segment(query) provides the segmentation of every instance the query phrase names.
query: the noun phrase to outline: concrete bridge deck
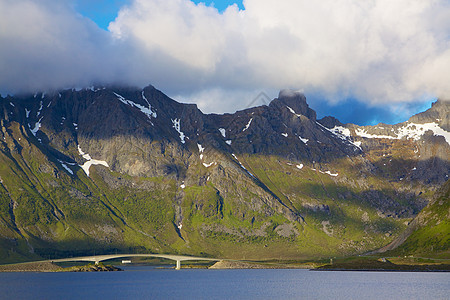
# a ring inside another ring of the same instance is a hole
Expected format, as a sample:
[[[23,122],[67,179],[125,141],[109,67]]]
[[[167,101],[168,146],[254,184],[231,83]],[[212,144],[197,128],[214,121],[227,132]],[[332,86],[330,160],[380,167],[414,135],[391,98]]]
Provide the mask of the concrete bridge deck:
[[[91,256],[77,257],[60,259],[46,260],[49,262],[70,262],[81,261],[94,262],[97,264],[102,261],[120,258],[137,257],[148,257],[163,258],[176,261],[176,268],[177,270],[181,269],[181,261],[220,261],[220,259],[209,258],[189,256],[178,255],[162,254],[114,254],[112,255],[103,255]]]

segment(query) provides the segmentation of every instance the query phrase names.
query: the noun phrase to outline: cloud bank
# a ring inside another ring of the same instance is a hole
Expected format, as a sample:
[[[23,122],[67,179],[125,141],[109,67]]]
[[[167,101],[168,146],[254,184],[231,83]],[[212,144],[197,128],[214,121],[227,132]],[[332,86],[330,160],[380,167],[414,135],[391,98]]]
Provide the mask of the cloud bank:
[[[115,54],[115,50],[111,50],[110,46],[113,41],[106,33],[101,31],[93,22],[78,15],[71,9],[66,1],[49,1],[45,0],[33,1],[11,0],[0,0],[0,91],[14,93],[77,86],[84,86],[100,80],[110,81],[113,69],[108,66]]]
[[[352,97],[373,105],[397,102],[418,101],[428,97],[450,98],[450,2],[446,0],[366,0],[316,0],[244,0],[245,11],[233,5],[220,14],[214,7],[194,3],[188,0],[135,0],[121,9],[116,20],[110,24],[109,31],[102,30],[90,20],[72,10],[71,1],[29,0],[0,0],[0,91],[11,93],[56,88],[87,86],[92,84],[121,83],[143,86],[150,83],[172,95],[198,102],[205,111],[231,111],[242,107],[242,97],[259,90],[274,90],[289,87],[320,95],[334,103]]]

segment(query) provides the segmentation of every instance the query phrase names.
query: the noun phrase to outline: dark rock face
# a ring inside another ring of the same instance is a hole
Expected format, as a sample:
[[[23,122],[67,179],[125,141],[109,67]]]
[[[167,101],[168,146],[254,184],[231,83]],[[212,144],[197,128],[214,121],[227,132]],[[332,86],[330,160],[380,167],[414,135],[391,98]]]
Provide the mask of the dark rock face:
[[[310,109],[306,101],[306,97],[302,93],[289,90],[282,90],[279,94],[278,99],[273,100],[271,105],[279,107],[283,105],[290,107],[295,113],[300,114],[305,116],[312,121],[316,121],[316,113],[314,110]]]
[[[425,112],[417,114],[410,118],[410,122],[422,124],[425,123],[438,123],[441,128],[447,131],[450,131],[450,102],[448,99],[447,101],[443,100],[438,100],[432,104],[432,107]]]
[[[0,172],[1,210],[0,234],[9,238],[4,244],[12,245],[14,239],[27,241],[28,245],[44,249],[72,243],[84,249],[97,245],[108,248],[123,248],[141,245],[155,251],[180,251],[197,254],[202,246],[212,253],[224,253],[217,240],[234,245],[228,253],[240,252],[237,240],[246,243],[290,243],[291,247],[297,249],[303,234],[324,234],[330,245],[342,240],[342,249],[327,252],[363,251],[383,243],[385,234],[398,231],[406,220],[413,217],[426,205],[431,193],[448,179],[450,147],[444,137],[427,132],[412,136],[398,136],[403,129],[416,130],[407,124],[369,126],[365,127],[341,123],[331,116],[316,121],[316,113],[308,106],[305,96],[298,92],[284,91],[268,105],[222,115],[205,115],[195,105],[178,103],[149,85],[144,89],[116,87],[84,89],[0,99],[1,130],[0,135],[1,164]],[[448,123],[448,102],[438,102],[428,111],[411,118],[410,123],[436,122],[444,131]],[[362,235],[359,242],[347,241],[347,225]],[[317,247],[314,240],[308,247]],[[354,229],[355,222],[361,223]],[[30,232],[35,238],[28,238]]]
[[[87,264],[89,265],[81,266],[76,266],[65,269],[63,270],[66,272],[106,272],[119,271],[123,271],[123,270],[117,267],[110,265],[98,264]]]
[[[316,113],[307,105],[305,96],[296,92],[282,91],[279,98],[275,99],[267,106],[253,108],[238,112],[232,115],[213,115],[207,116],[207,122],[210,128],[216,127],[216,135],[220,138],[217,128],[224,128],[227,136],[220,139],[227,141],[233,142],[228,149],[239,153],[279,155],[289,159],[324,162],[333,160],[338,157],[343,157],[360,153],[359,149],[353,145],[338,138],[316,121]]]
[[[324,126],[328,128],[333,128],[337,126],[342,126],[345,124],[342,124],[339,120],[334,117],[330,116],[326,116],[318,121],[320,123]]]

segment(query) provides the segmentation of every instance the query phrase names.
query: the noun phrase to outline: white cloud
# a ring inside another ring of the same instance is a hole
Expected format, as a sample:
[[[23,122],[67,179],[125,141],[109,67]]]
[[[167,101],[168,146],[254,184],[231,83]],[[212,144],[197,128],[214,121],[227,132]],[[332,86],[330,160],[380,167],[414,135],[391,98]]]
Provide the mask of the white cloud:
[[[10,92],[30,91],[66,87],[85,86],[94,81],[112,81],[113,68],[109,66],[114,52],[109,50],[112,40],[107,32],[101,30],[91,21],[75,13],[69,6],[67,1],[1,0],[0,5],[0,65],[0,90]]]
[[[141,86],[151,83],[171,95],[196,102],[207,111],[230,111],[243,108],[241,99],[251,100],[261,89],[302,88],[307,93],[318,92],[336,102],[350,95],[372,104],[423,100],[424,95],[450,98],[450,3],[445,0],[322,0],[318,1],[302,0],[244,0],[245,11],[231,6],[221,14],[214,8],[184,0],[135,0],[121,9],[117,18],[109,27],[110,32],[102,31],[89,20],[78,15],[66,5],[67,1],[0,0],[0,29],[0,43],[0,68],[12,72],[0,72],[0,90],[12,91],[75,85],[87,85],[94,80],[102,82],[120,81]]]
[[[215,113],[219,112],[224,113],[232,113],[238,110],[243,110],[252,107],[260,106],[269,104],[271,100],[275,98],[278,94],[278,90],[269,90],[267,89],[263,91],[259,90],[245,89],[231,89],[226,90],[222,88],[212,88],[208,89],[204,89],[186,94],[174,94],[169,96],[183,103],[195,103],[202,112],[207,113]]]
[[[189,66],[213,72],[218,59],[222,56],[222,50],[225,45],[221,25],[220,15],[215,8],[202,5],[198,6],[189,1],[181,0],[166,1],[162,0],[148,1],[136,0],[131,8],[123,8],[116,21],[108,27],[117,39],[126,39],[131,38],[141,42],[147,51],[151,52],[156,49]]]

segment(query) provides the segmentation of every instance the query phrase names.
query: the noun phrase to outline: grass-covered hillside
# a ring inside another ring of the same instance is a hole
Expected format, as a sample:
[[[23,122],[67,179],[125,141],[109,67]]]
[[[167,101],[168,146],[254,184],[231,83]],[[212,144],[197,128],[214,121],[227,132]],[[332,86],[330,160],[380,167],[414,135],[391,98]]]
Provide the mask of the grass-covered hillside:
[[[412,256],[417,257],[450,258],[450,182],[448,181],[436,195],[434,200],[422,210],[418,216],[413,220],[405,232],[398,238],[388,246],[382,250],[388,251],[389,255]]]

